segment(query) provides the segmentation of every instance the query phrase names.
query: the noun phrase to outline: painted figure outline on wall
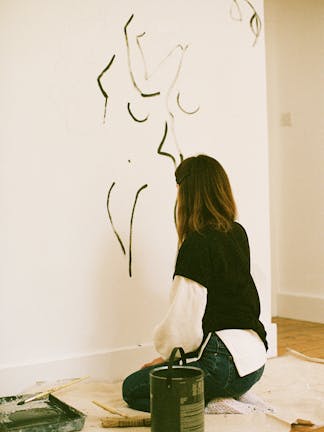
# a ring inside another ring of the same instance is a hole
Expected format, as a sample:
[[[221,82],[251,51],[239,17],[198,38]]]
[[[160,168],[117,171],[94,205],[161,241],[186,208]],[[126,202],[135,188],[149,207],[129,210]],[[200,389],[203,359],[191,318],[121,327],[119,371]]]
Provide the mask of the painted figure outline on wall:
[[[152,74],[148,74],[147,69],[146,62],[143,49],[139,41],[139,37],[145,36],[145,32],[136,36],[137,45],[143,61],[145,72],[145,80],[149,81],[150,79],[159,68],[164,63],[177,51],[181,53],[174,75],[170,84],[164,93],[166,94],[165,99],[165,104],[167,108],[168,118],[164,120],[164,129],[162,138],[157,146],[157,154],[161,156],[169,157],[172,161],[175,168],[177,164],[176,158],[180,161],[184,158],[177,143],[174,128],[174,116],[169,107],[169,103],[170,95],[178,79],[182,64],[184,54],[187,48],[179,44],[174,47],[167,55],[166,57],[161,60],[156,69]],[[134,88],[138,92],[142,98],[157,97],[161,96],[161,91],[155,91],[150,93],[142,91],[136,81],[131,61],[131,50],[128,37],[129,39],[127,28],[134,17],[133,13],[125,25],[124,30],[125,42],[127,50],[127,62],[129,70],[129,75]],[[135,210],[140,193],[149,185],[145,184],[137,189],[132,209],[129,228],[128,267],[128,271],[130,278],[132,275],[132,259],[133,229]],[[123,254],[127,256],[126,248],[115,226],[111,212],[110,203],[112,192],[117,182],[113,182],[109,188],[106,201],[108,217],[115,236],[119,244]],[[105,98],[104,120],[105,122],[107,109],[108,93],[102,86],[101,80],[104,75],[109,69],[113,62],[115,54],[108,64],[100,74],[97,79],[101,92]],[[176,148],[175,155],[162,149],[167,137],[169,129],[169,124],[172,131]],[[130,101],[127,105],[127,110],[132,119],[138,123],[145,123],[149,118],[149,113],[142,120],[135,116],[131,108]],[[185,110],[181,105],[180,100],[180,92],[178,92],[176,98],[177,105],[182,112],[189,115],[195,114],[199,110],[199,106],[192,111]]]
[[[170,107],[170,98],[173,90],[178,80],[182,66],[184,55],[188,47],[178,44],[170,50],[170,51],[159,63],[154,70],[150,74],[148,71],[146,59],[141,41],[147,32],[142,32],[134,37],[143,66],[144,72],[144,85],[148,84],[150,80],[171,57],[180,51],[178,62],[174,75],[168,87],[164,89],[160,88],[153,92],[144,91],[139,85],[135,77],[136,74],[133,68],[131,57],[135,54],[131,49],[129,33],[129,27],[134,18],[134,14],[132,14],[124,26],[124,34],[127,53],[127,62],[129,71],[129,75],[134,88],[142,98],[155,97],[159,97],[165,94],[164,100],[167,116],[164,122],[162,137],[157,147],[157,155],[169,157],[176,168],[177,164],[177,158],[180,163],[183,159],[183,155],[178,142],[175,131],[175,117]],[[166,141],[169,131],[171,130],[175,151],[161,151]],[[178,91],[177,99],[177,104],[182,112],[189,115],[197,113],[200,107],[191,112],[183,109],[179,103],[180,94]],[[128,110],[134,121],[143,122],[147,120],[149,116],[148,114],[142,121],[136,118],[130,109],[130,102],[127,103]]]
[[[132,252],[133,230],[133,225],[135,210],[139,194],[149,185],[145,184],[139,188],[136,193],[132,209],[129,227],[129,245],[128,252],[129,256],[128,265],[128,272],[130,277],[132,277]],[[119,243],[121,248],[124,255],[126,255],[125,247],[123,242],[115,227],[112,216],[110,210],[110,197],[112,190],[115,185],[115,182],[113,182],[108,191],[107,199],[106,203],[108,216],[114,233]]]
[[[132,13],[123,28],[127,54],[127,62],[130,79],[135,90],[141,97],[143,101],[147,98],[159,98],[161,94],[165,94],[164,100],[167,116],[164,120],[163,134],[157,147],[157,154],[171,159],[175,169],[177,165],[177,158],[179,164],[183,159],[183,154],[178,143],[175,130],[175,116],[170,107],[170,98],[179,78],[183,62],[184,56],[188,48],[188,44],[184,46],[180,44],[175,45],[151,73],[148,72],[147,63],[142,44],[142,38],[146,35],[146,31],[135,36],[137,48],[141,58],[144,70],[144,82],[148,84],[150,80],[163,64],[176,53],[180,51],[180,54],[174,76],[170,84],[167,89],[157,89],[153,92],[147,91],[143,91],[138,84],[131,60],[131,49],[129,35],[129,27],[134,18]],[[242,1],[252,9],[252,15],[249,22],[251,30],[255,37],[253,47],[256,43],[261,31],[261,20],[254,7],[249,0],[232,0],[230,11],[230,15],[232,19],[239,21],[243,21],[243,15],[238,1]],[[140,194],[148,185],[144,184],[137,190],[133,204],[129,225],[128,270],[129,276],[132,277],[132,250],[133,226],[135,210],[138,198]],[[110,209],[110,199],[112,190],[115,185],[114,181],[108,190],[107,201],[107,211],[109,220],[114,233],[124,255],[126,255],[126,250],[123,242],[115,227]],[[108,94],[102,84],[101,80],[104,75],[110,68],[115,58],[115,53],[108,64],[98,76],[97,81],[101,92],[105,99],[103,124],[105,123],[107,111]],[[175,98],[176,104],[181,112],[188,115],[196,114],[200,108],[199,106],[191,110],[185,109],[180,101],[181,93],[178,91]],[[144,118],[138,118],[134,113],[129,101],[127,107],[128,114],[136,123],[143,124],[149,119],[149,112]],[[165,151],[164,147],[170,131],[171,131],[175,151]]]

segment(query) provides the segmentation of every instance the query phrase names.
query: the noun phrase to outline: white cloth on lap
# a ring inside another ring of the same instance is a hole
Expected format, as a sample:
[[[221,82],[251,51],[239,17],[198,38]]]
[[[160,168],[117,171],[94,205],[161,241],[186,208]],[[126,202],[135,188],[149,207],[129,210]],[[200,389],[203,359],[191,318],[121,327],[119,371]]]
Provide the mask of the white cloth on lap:
[[[181,346],[187,354],[198,349],[203,339],[203,331],[202,324],[207,302],[207,288],[194,281],[184,277],[176,275],[173,281],[170,294],[170,305],[166,315],[162,321],[155,328],[153,334],[154,346],[157,352],[167,361],[174,347]],[[250,329],[224,329],[216,332],[231,354],[239,375],[242,377],[257,370],[265,364],[266,360],[266,352],[264,344],[256,332]]]

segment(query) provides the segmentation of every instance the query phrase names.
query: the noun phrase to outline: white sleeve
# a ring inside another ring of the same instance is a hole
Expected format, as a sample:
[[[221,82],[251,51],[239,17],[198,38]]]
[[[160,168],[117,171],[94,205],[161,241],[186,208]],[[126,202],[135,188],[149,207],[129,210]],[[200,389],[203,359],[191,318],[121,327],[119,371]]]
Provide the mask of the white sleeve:
[[[156,350],[164,359],[168,359],[174,347],[182,347],[186,353],[196,350],[201,343],[203,338],[202,319],[204,314],[207,301],[207,288],[194,281],[181,276],[175,276],[171,289],[170,298],[170,305],[167,314],[160,324],[155,327],[153,335],[154,346]]]

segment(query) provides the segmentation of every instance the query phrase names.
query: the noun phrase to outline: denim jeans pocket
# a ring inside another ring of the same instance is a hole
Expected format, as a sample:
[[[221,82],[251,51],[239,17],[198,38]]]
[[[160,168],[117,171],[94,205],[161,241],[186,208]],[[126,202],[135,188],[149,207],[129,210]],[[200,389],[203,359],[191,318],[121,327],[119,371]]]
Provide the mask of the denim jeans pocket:
[[[225,389],[227,393],[231,396],[236,398],[247,392],[262,376],[264,370],[264,366],[256,371],[249,374],[243,377],[239,376],[233,363],[232,367],[234,370],[233,374],[230,373],[229,379]]]
[[[227,386],[228,382],[231,378],[231,368],[230,368],[232,360],[230,356],[226,354],[222,353],[214,353],[213,356],[212,363],[209,370],[211,378],[212,378],[218,388],[224,388]]]

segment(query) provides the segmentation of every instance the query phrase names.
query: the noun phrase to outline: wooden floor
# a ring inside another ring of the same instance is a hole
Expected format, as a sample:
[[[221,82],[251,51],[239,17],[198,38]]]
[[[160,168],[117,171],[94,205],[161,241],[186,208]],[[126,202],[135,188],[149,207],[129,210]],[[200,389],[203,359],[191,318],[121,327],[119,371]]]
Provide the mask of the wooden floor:
[[[324,324],[309,322],[277,317],[272,318],[272,322],[277,324],[278,344],[278,356],[285,354],[287,347],[300,352],[308,356],[320,358],[324,359]]]

